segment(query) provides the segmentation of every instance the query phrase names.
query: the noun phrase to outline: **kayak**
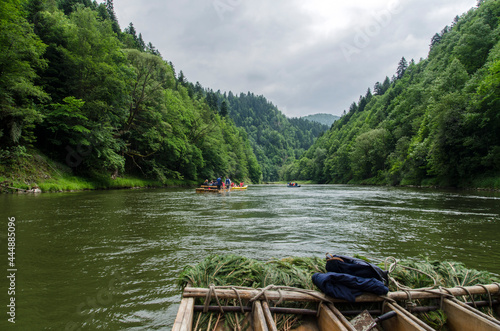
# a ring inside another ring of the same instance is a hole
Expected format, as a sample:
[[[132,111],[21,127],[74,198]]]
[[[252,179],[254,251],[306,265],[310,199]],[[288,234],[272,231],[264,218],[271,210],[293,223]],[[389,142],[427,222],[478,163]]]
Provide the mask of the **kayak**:
[[[240,187],[241,186],[237,186],[231,187],[231,190],[246,190],[248,186],[249,185],[247,185]]]

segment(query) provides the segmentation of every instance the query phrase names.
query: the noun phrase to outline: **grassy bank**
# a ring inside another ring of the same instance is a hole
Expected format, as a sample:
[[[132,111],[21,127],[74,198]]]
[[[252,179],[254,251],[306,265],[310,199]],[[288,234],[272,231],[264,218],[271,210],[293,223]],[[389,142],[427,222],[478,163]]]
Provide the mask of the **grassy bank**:
[[[74,176],[65,176],[63,177],[53,178],[40,182],[39,187],[43,192],[71,191],[80,190],[114,189],[141,187],[157,187],[168,186],[168,184],[161,183],[161,182],[138,178],[130,177],[120,177],[113,180],[110,178],[86,178]],[[180,185],[183,183],[170,183],[170,185]]]
[[[143,187],[189,186],[197,183],[183,180],[168,180],[163,182],[135,176],[125,175],[114,179],[108,174],[97,174],[87,177],[77,176],[72,173],[72,169],[62,164],[55,162],[44,155],[36,151],[32,151],[29,156],[23,158],[14,164],[0,164],[0,192],[13,192],[17,189],[24,190],[29,190],[34,188],[38,188],[43,192],[52,192],[107,189],[121,189]]]

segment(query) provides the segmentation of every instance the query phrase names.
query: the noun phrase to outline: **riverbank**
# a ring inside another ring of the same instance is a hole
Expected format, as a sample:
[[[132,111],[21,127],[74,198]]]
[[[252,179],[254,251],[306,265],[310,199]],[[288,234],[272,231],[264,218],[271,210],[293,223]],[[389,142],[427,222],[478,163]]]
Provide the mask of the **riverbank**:
[[[451,183],[448,181],[440,180],[437,178],[430,178],[419,183],[405,181],[389,184],[386,178],[378,177],[373,177],[368,179],[360,180],[352,179],[346,183],[339,182],[330,184],[364,185],[371,186],[388,186],[403,187],[422,188],[445,189],[477,190],[482,191],[500,191],[500,174],[495,176],[485,174],[481,174],[464,181]]]
[[[65,192],[91,190],[119,189],[182,186],[191,186],[197,184],[191,181],[170,179],[163,182],[131,175],[125,175],[112,179],[110,175],[102,174],[96,174],[87,177],[74,175],[71,168],[59,163],[53,161],[41,153],[36,152],[16,164],[0,165],[0,193],[26,193],[49,192]]]

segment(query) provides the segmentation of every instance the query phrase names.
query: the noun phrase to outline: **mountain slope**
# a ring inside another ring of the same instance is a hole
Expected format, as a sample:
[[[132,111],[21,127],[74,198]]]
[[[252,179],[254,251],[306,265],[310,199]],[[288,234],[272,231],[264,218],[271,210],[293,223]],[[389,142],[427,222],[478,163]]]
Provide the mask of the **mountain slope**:
[[[412,61],[408,64],[404,58],[400,61],[397,74],[391,82],[375,84],[375,95],[369,91],[356,103],[306,152],[302,158],[285,169],[285,178],[313,179],[321,182],[338,183],[372,183],[398,185],[429,185],[473,187],[500,187],[500,68],[500,35],[499,31],[500,1],[481,1],[480,6],[456,18],[451,27],[447,26],[432,39],[428,58],[417,63]]]
[[[316,122],[321,124],[326,125],[329,127],[337,120],[341,117],[330,114],[322,113],[317,113],[319,114],[314,114],[301,117],[299,118],[304,119],[310,121]]]
[[[216,94],[221,109],[227,109],[228,115],[234,122],[236,126],[244,129],[256,156],[262,171],[264,181],[277,181],[282,179],[282,167],[286,164],[291,163],[302,155],[307,149],[311,147],[315,140],[328,129],[328,126],[298,118],[288,118],[274,105],[262,96],[257,96],[252,93],[242,94],[237,96],[230,92],[226,95]]]

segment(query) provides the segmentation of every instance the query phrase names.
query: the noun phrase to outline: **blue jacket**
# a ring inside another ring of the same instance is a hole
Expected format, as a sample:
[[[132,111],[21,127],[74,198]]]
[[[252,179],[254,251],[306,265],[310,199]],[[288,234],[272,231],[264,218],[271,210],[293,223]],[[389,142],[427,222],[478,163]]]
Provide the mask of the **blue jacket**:
[[[342,273],[328,272],[326,273],[315,273],[312,277],[313,282],[322,292],[331,297],[346,300],[351,302],[355,301],[356,297],[360,295],[364,292],[370,292],[379,295],[383,295],[388,292],[388,288],[380,281],[374,278],[364,278]]]
[[[326,271],[329,272],[342,273],[365,278],[373,278],[377,279],[381,281],[386,285],[388,284],[388,273],[377,266],[360,259],[352,257],[340,255],[332,255],[328,254],[327,256]],[[339,257],[342,261],[338,261]]]

